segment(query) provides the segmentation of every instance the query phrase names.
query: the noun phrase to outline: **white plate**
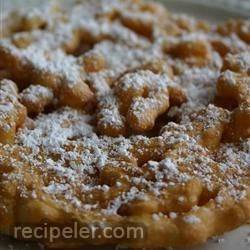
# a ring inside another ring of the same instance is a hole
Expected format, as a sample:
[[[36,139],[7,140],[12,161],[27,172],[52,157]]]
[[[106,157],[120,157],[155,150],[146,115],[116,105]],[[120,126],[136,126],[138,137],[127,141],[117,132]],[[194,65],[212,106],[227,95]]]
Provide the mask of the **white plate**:
[[[184,13],[203,19],[207,20],[211,22],[218,22],[227,20],[231,18],[250,18],[250,5],[250,0],[247,0],[249,3],[247,6],[240,4],[241,0],[234,0],[234,2],[239,4],[230,4],[230,1],[232,2],[232,0],[204,0],[160,0],[160,2],[164,3],[168,8],[174,12]],[[226,4],[222,4],[225,2]]]
[[[211,0],[211,3],[207,1],[189,0],[159,0],[167,6],[167,8],[175,12],[188,14],[194,16],[198,18],[209,20],[211,22],[215,22],[224,21],[230,18],[250,18],[250,10],[240,8],[240,5],[237,9],[229,4],[223,6],[221,2],[216,4],[216,1]],[[247,225],[228,233],[220,237],[209,240],[206,244],[192,248],[180,248],[175,250],[250,250],[250,225]],[[41,248],[37,244],[27,243],[17,241],[4,237],[0,238],[0,250],[37,250]],[[41,0],[16,0],[12,0],[15,4],[15,6],[21,6],[25,3],[29,5],[31,4],[42,2]],[[0,0],[2,7],[11,7],[9,4],[9,0]],[[97,249],[104,250],[111,250],[111,247],[101,247]],[[172,248],[166,248],[170,250]],[[250,5],[250,0],[249,1],[249,7]]]

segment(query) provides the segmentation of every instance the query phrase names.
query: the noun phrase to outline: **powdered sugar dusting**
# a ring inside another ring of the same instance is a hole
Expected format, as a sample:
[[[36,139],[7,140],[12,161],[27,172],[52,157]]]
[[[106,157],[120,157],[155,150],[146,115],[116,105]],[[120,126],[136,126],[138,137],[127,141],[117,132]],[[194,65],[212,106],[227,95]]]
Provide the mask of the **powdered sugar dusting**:
[[[238,84],[232,74],[238,74],[247,78],[249,74],[249,46],[239,34],[231,33],[227,36],[220,35],[214,27],[204,25],[192,18],[167,13],[160,5],[129,0],[95,0],[69,3],[70,9],[65,6],[48,8],[49,15],[35,10],[20,14],[27,24],[26,29],[13,31],[0,40],[0,54],[7,63],[0,68],[6,69],[17,82],[21,94],[14,84],[5,79],[0,85],[0,142],[2,133],[14,128],[12,144],[0,144],[0,162],[1,188],[10,187],[19,191],[12,196],[17,198],[17,208],[20,196],[26,200],[47,200],[71,219],[104,221],[109,219],[116,224],[143,218],[154,225],[167,222],[182,231],[182,227],[198,228],[207,224],[202,215],[208,211],[218,209],[222,214],[224,206],[237,206],[248,199],[250,154],[248,135],[234,141],[229,135],[234,128],[234,120],[240,110],[240,118],[247,122],[248,114],[241,106],[232,111],[215,105],[218,77],[222,78],[233,87]],[[42,99],[48,99],[49,108],[40,110],[24,122],[18,115],[21,105],[18,100],[23,100],[29,112],[28,103],[38,103]],[[100,56],[103,64],[98,70],[89,72],[84,64],[84,59],[91,59],[91,55]],[[76,98],[85,98],[81,90],[85,87],[91,89],[96,96],[82,105],[74,105]],[[188,45],[183,58],[170,53],[165,47],[178,46],[183,44]],[[150,124],[149,129],[135,129],[134,120]],[[108,136],[112,131],[113,125],[117,130],[113,137]],[[60,100],[64,98],[69,102],[69,107]],[[201,52],[198,46],[192,47],[198,41],[201,45]],[[16,127],[11,125],[20,122]],[[231,66],[230,58],[234,60]]]

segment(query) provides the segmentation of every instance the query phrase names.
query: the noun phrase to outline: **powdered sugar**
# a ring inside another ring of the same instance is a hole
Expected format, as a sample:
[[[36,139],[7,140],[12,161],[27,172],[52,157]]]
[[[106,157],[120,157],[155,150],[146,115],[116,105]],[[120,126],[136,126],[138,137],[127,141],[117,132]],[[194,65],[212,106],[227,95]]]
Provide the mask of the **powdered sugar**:
[[[67,214],[83,214],[90,211],[97,217],[121,219],[133,218],[134,214],[130,209],[135,207],[146,216],[157,223],[168,218],[174,223],[180,218],[186,224],[203,224],[202,219],[192,213],[204,208],[203,204],[212,200],[220,208],[228,195],[236,202],[240,202],[247,197],[247,178],[250,163],[248,138],[233,144],[222,140],[224,130],[231,121],[231,112],[211,104],[216,94],[216,84],[219,77],[223,59],[212,46],[212,41],[218,40],[237,52],[246,50],[247,45],[235,35],[225,37],[202,30],[191,32],[179,24],[180,35],[164,35],[164,21],[161,26],[155,15],[141,7],[130,8],[130,2],[116,0],[100,1],[95,0],[75,5],[48,21],[43,29],[38,27],[26,32],[21,32],[0,41],[1,51],[8,54],[7,59],[13,58],[19,62],[20,67],[26,74],[27,68],[38,76],[34,83],[32,77],[23,81],[30,86],[22,92],[30,102],[36,101],[42,96],[56,99],[65,86],[74,89],[75,85],[86,80],[96,95],[97,107],[86,107],[86,111],[66,107],[59,107],[57,102],[53,103],[55,110],[49,110],[26,122],[16,135],[14,145],[2,145],[0,156],[2,178],[5,187],[16,182],[22,197],[44,200],[48,197],[55,205]],[[163,47],[164,42],[171,44],[198,41],[208,43],[209,60],[201,66],[192,65],[165,54]],[[131,104],[130,111],[138,121],[147,120],[156,110],[160,110],[154,126],[148,131],[134,133],[128,121],[127,103]],[[19,100],[16,88],[11,88],[12,95],[5,89],[0,89],[0,119],[13,111],[14,103]],[[86,73],[80,59],[93,53],[102,56],[105,62],[105,67],[97,72]],[[157,29],[163,29],[159,36],[150,38],[142,36],[134,27],[125,26],[121,17],[140,21],[143,25],[150,23],[153,35]],[[179,88],[185,92],[187,99],[186,103],[174,108],[167,113],[170,87]],[[126,138],[122,136],[100,136],[98,121],[106,128],[114,124],[119,129],[126,128]],[[249,68],[249,57],[247,53],[238,54],[239,65],[244,72]],[[170,68],[169,73],[164,69],[154,69],[156,59]],[[229,83],[234,84],[230,70],[223,73]],[[42,17],[41,13],[31,12],[27,19]],[[205,144],[211,141],[218,143],[213,151]],[[196,20],[190,19],[191,28],[196,29]],[[28,84],[48,85],[53,91],[41,86],[32,86]],[[3,123],[1,128],[8,129],[12,127]],[[26,177],[30,172],[32,177],[29,183]],[[81,52],[81,44],[89,50]],[[40,188],[32,187],[33,182]],[[128,100],[128,91],[132,100]],[[161,107],[163,100],[165,105]]]
[[[194,224],[201,223],[201,222],[200,218],[197,217],[193,215],[187,215],[189,216],[185,216],[183,219],[186,223],[190,224]]]
[[[23,91],[20,95],[20,97],[25,99],[28,102],[33,103],[40,102],[41,99],[47,99],[52,100],[53,98],[53,94],[50,89],[47,88],[40,85],[33,85]]]
[[[42,145],[47,151],[55,152],[60,151],[61,147],[69,140],[73,138],[77,138],[81,137],[85,135],[90,135],[93,131],[92,127],[86,123],[90,122],[91,117],[80,112],[69,108],[66,108],[55,112],[48,115],[42,115],[38,117],[34,124],[34,129],[27,129],[23,131],[18,138],[19,142],[23,145],[31,148],[34,150],[38,150]]]

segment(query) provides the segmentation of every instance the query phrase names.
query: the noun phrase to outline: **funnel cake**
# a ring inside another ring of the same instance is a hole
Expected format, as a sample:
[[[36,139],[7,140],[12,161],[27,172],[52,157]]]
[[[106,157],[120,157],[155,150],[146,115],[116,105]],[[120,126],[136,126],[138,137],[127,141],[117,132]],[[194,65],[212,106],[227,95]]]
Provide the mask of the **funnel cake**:
[[[119,245],[134,248],[155,248],[173,246],[190,246],[206,242],[210,237],[224,233],[249,222],[250,216],[250,160],[250,67],[249,20],[235,20],[214,26],[188,16],[169,13],[161,4],[136,0],[100,0],[86,1],[82,0],[60,5],[49,4],[37,9],[20,10],[16,12],[16,18],[11,19],[11,13],[4,18],[8,21],[0,40],[0,220],[0,233],[15,237],[15,228],[21,225],[40,226],[46,222],[47,226],[59,225],[63,227],[76,223],[90,227],[97,225],[100,231],[108,227],[125,229],[132,225],[142,226],[146,233],[144,238],[111,237],[79,238],[66,239],[61,237],[51,241],[47,238],[35,239],[49,247],[67,248],[72,247]],[[21,240],[28,240],[18,235]]]

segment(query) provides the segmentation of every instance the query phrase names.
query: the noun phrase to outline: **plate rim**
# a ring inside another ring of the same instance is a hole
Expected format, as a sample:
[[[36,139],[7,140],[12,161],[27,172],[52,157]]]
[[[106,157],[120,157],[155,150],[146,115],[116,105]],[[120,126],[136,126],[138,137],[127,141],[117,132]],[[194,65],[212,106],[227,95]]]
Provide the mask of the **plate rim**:
[[[205,7],[209,8],[210,9],[214,9],[223,11],[224,13],[227,12],[228,14],[229,15],[236,16],[236,15],[240,17],[238,18],[243,18],[250,19],[250,1],[249,4],[249,10],[247,10],[243,9],[243,6],[239,4],[238,6],[237,6],[230,1],[229,0],[226,4],[224,1],[224,5],[222,2],[218,1],[211,1],[213,2],[194,0],[157,0],[166,5],[167,5],[167,3],[173,4],[184,5],[186,6],[191,5],[200,6],[204,8]],[[235,0],[236,3],[237,0]],[[238,7],[237,8],[237,9],[234,8]]]

